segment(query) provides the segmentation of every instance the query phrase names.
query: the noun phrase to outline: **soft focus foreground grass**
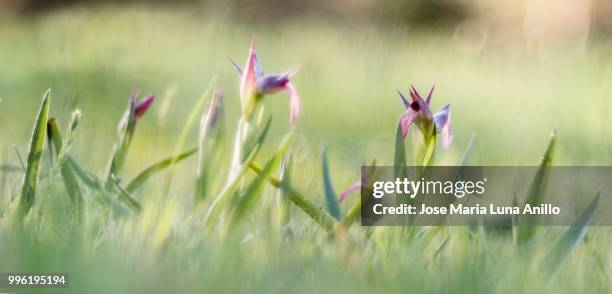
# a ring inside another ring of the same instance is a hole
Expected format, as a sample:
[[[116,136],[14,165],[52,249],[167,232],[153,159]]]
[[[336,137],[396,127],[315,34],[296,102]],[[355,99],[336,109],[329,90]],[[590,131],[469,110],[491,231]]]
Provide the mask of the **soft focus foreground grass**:
[[[359,165],[372,159],[391,164],[394,127],[403,107],[394,90],[406,90],[411,83],[423,91],[435,83],[434,109],[451,102],[455,141],[449,150],[439,153],[440,164],[455,164],[473,132],[479,136],[473,164],[536,164],[552,129],[558,130],[559,146],[555,164],[612,164],[612,124],[607,120],[612,111],[612,71],[611,44],[594,39],[584,55],[559,50],[537,55],[527,54],[517,47],[488,45],[478,50],[473,44],[444,32],[418,32],[366,22],[357,26],[337,20],[298,19],[282,24],[264,24],[236,18],[223,7],[210,11],[177,11],[111,7],[92,10],[75,8],[26,19],[3,17],[0,23],[0,159],[18,165],[12,143],[25,155],[28,137],[42,91],[52,87],[52,114],[65,124],[73,107],[83,109],[83,120],[70,152],[92,171],[103,172],[115,134],[116,125],[132,88],[159,95],[153,109],[140,123],[126,166],[128,178],[147,165],[172,153],[183,123],[195,102],[215,75],[226,96],[229,126],[232,133],[238,111],[237,77],[227,58],[244,61],[250,39],[257,39],[260,59],[266,71],[273,72],[300,66],[295,83],[305,103],[298,127],[300,135],[293,146],[296,157],[295,184],[322,204],[319,152],[323,144],[328,144],[333,177],[338,189],[358,179]],[[136,195],[145,205],[143,215],[110,220],[91,210],[82,229],[65,226],[66,199],[59,181],[42,181],[30,232],[20,233],[5,223],[0,241],[1,272],[20,270],[70,272],[73,292],[182,291],[215,288],[222,291],[285,292],[339,291],[366,292],[378,290],[445,292],[574,292],[603,291],[608,285],[608,253],[610,241],[604,229],[589,235],[589,244],[580,246],[553,280],[537,265],[548,246],[539,246],[533,258],[518,258],[507,234],[488,235],[463,228],[444,229],[425,247],[415,240],[416,229],[386,229],[363,233],[357,228],[333,241],[299,211],[293,210],[292,237],[281,237],[273,224],[272,189],[266,190],[244,232],[254,234],[230,239],[204,235],[204,229],[190,217],[195,165],[191,160],[175,169],[171,188],[163,175]],[[268,111],[274,115],[272,145],[287,131],[287,99],[281,94],[267,98]],[[19,185],[19,175],[2,176],[2,210]],[[550,245],[561,230],[549,229],[535,241]],[[435,252],[448,236],[448,241],[439,255]],[[197,137],[195,129],[188,141],[193,146]]]

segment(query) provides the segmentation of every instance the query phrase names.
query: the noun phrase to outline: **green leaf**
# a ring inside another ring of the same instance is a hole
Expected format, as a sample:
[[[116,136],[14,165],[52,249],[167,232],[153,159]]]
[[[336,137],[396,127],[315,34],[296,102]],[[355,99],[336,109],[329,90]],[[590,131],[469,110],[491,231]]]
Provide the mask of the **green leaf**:
[[[123,203],[119,202],[116,198],[111,195],[102,183],[102,181],[81,167],[75,159],[71,156],[67,155],[67,160],[70,164],[78,178],[87,186],[98,194],[100,202],[99,203],[111,208],[114,212],[120,215],[125,215],[129,213],[125,206],[130,204],[124,200]],[[111,176],[114,186],[114,176]],[[135,210],[132,206],[132,210]],[[122,197],[120,194],[120,198]]]
[[[244,149],[245,153],[243,154],[243,158],[241,158],[242,162],[247,162],[246,160],[252,152],[254,150],[260,148],[264,141],[270,128],[272,119],[273,118],[269,117],[265,124],[261,132],[256,136],[251,138],[255,138],[253,139],[248,139],[244,144]]]
[[[580,215],[576,219],[556,242],[553,247],[553,248],[545,258],[543,263],[551,270],[553,274],[557,271],[559,267],[568,257],[577,243],[582,240],[587,230],[587,228],[597,207],[598,202],[600,197],[600,193],[597,193]]]
[[[291,215],[290,214],[290,206],[291,200],[290,191],[292,184],[292,177],[293,161],[290,155],[289,158],[283,161],[281,165],[281,186],[279,190],[279,194],[277,198],[277,212],[279,228],[282,230],[284,228],[289,224]]]
[[[186,143],[189,134],[197,120],[213,88],[217,78],[213,77],[210,82],[206,89],[197,101],[196,105],[192,107],[192,109],[183,127],[182,128],[175,146],[174,153],[177,154],[181,151]],[[168,180],[166,186],[166,193],[169,189],[172,181],[173,169],[170,169],[168,176]],[[168,166],[174,166],[172,163]]]
[[[247,187],[244,194],[240,198],[233,214],[232,224],[236,225],[241,222],[250,210],[252,209],[264,188],[266,179],[274,172],[280,163],[281,160],[284,155],[291,140],[291,133],[284,140],[276,154],[267,162],[263,169]]]
[[[458,167],[457,167],[453,176],[453,182],[460,181],[461,181],[466,178],[467,175],[470,170],[470,169],[466,167],[473,149],[475,142],[475,138],[476,138],[475,134],[472,134],[472,136],[464,153]],[[456,202],[456,198],[452,198],[448,203],[448,204]]]
[[[64,184],[67,192],[72,202],[75,206],[78,212],[82,204],[83,199],[79,185],[74,171],[71,165],[68,161],[64,160],[60,163],[61,169],[60,171],[64,180]],[[48,136],[54,147],[56,152],[57,160],[61,160],[59,154],[61,150],[65,149],[61,133],[59,126],[57,122],[53,117],[47,121]]]
[[[131,196],[129,192],[124,189],[120,184],[119,180],[113,175],[112,174],[112,179],[115,185],[119,192],[119,199],[125,203],[132,209],[136,212],[140,212],[142,209],[142,205]]]
[[[555,147],[556,137],[556,132],[553,132],[543,157],[537,170],[528,192],[527,198],[525,203],[534,206],[539,206],[545,193],[547,185]],[[519,227],[517,233],[517,243],[520,245],[527,243],[533,236],[535,232],[535,225],[537,222],[537,215],[524,215],[519,218]]]
[[[46,132],[46,125],[48,117],[50,100],[50,90],[47,90],[43,96],[42,102],[37,116],[32,134],[30,146],[24,178],[20,200],[20,211],[22,215],[27,214],[33,205],[35,200],[36,189],[38,180],[40,163],[45,142]]]
[[[401,121],[400,119],[397,124],[395,136],[394,162],[394,167],[395,165],[396,169],[399,167],[405,167],[407,164],[406,156],[405,151],[405,142],[402,134]]]
[[[324,148],[322,158],[323,179],[324,189],[324,193],[329,213],[337,220],[340,220],[342,217],[342,213],[341,213],[336,192],[334,190],[332,182],[328,163],[327,148]]]
[[[222,209],[223,205],[230,195],[234,193],[244,175],[249,168],[250,165],[259,152],[267,136],[271,123],[271,116],[257,138],[256,143],[248,150],[248,154],[245,161],[239,168],[234,177],[229,179],[223,190],[219,192],[207,210],[205,218],[210,227],[216,220]]]
[[[135,132],[137,119],[135,115],[136,101],[133,99],[129,99],[127,108],[119,123],[118,132],[119,132],[117,140],[114,145],[110,158],[110,165],[107,174],[105,187],[109,190],[114,186],[113,184],[112,175],[117,175],[122,168],[129,148]]]
[[[78,163],[72,156],[68,155],[67,160],[77,176],[83,183],[92,189],[93,189],[97,190],[102,188],[98,180],[93,175],[82,168]]]
[[[355,203],[353,207],[349,211],[341,222],[343,225],[347,227],[351,225],[361,214],[361,208],[362,202],[361,204],[361,199],[358,199]]]
[[[223,153],[223,148],[222,144],[224,140],[225,131],[224,124],[224,108],[222,95],[220,91],[214,91],[210,103],[208,110],[202,117],[200,128],[198,144],[198,166],[194,202],[198,202],[203,200],[211,193],[210,189],[212,177],[218,169]]]
[[[467,147],[466,148],[463,154],[462,159],[460,162],[459,166],[466,166],[469,161],[470,158],[475,144],[476,137],[475,133],[472,133],[472,135]]]
[[[179,154],[169,157],[158,162],[148,167],[139,173],[125,188],[128,193],[132,193],[142,185],[152,176],[157,173],[162,171],[167,168],[189,157],[197,152],[197,148],[194,148]]]
[[[324,228],[328,232],[332,232],[337,222],[323,207],[293,187],[288,187],[288,193],[292,202],[299,207],[316,222]],[[278,179],[272,176],[268,176],[268,181],[271,185],[277,188],[282,188],[282,182]],[[262,168],[252,162],[249,167],[258,174],[262,172]]]
[[[430,138],[426,145],[425,153],[423,158],[422,165],[422,166],[426,167],[431,165],[433,162],[435,151],[437,137],[437,133],[434,129],[433,135]]]

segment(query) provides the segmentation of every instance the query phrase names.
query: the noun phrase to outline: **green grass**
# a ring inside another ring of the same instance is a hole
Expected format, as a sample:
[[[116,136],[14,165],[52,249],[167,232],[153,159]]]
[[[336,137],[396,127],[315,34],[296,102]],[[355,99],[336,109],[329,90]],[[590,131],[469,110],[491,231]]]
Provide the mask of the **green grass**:
[[[368,21],[356,26],[304,18],[274,24],[256,23],[235,17],[222,7],[207,11],[104,7],[95,9],[74,8],[28,18],[2,17],[0,28],[0,164],[11,166],[0,170],[0,272],[25,271],[59,271],[72,273],[70,292],[201,292],[212,289],[223,292],[375,292],[562,293],[605,292],[610,286],[610,229],[591,228],[582,240],[582,227],[539,229],[529,237],[533,249],[525,255],[512,243],[512,233],[461,228],[380,228],[342,227],[325,210],[326,192],[332,183],[338,191],[359,179],[359,165],[376,159],[379,164],[393,165],[397,119],[404,108],[395,90],[406,90],[410,84],[425,89],[436,83],[432,104],[434,111],[451,102],[454,140],[449,150],[437,149],[436,164],[457,164],[475,132],[477,137],[468,163],[486,165],[537,165],[553,128],[557,130],[554,165],[612,165],[611,101],[612,60],[607,57],[612,43],[594,38],[584,57],[560,50],[543,55],[528,54],[516,46],[498,46],[491,35],[486,47],[476,53],[450,32],[409,30]],[[227,58],[243,62],[251,38],[257,39],[260,61],[270,72],[300,66],[294,82],[305,104],[287,151],[292,158],[290,183],[279,179],[277,149],[289,129],[286,97],[282,94],[265,97],[266,112],[274,116],[269,131],[251,169],[244,165],[245,178],[235,188],[249,193],[247,201],[229,192],[214,227],[205,224],[207,209],[225,184],[233,136],[240,110],[237,76]],[[46,146],[40,161],[40,175],[31,212],[20,224],[10,212],[21,197],[23,173],[13,145],[25,159],[43,91],[53,89],[49,115],[66,127],[75,107],[83,111],[66,158],[80,182],[83,198],[81,219],[67,213],[74,207],[61,173],[49,173],[53,167]],[[214,76],[225,94],[227,132],[224,159],[207,197],[194,209],[197,156],[183,158],[168,170],[153,174],[137,189],[128,183],[146,168],[198,145],[198,129],[191,114],[203,112],[202,97]],[[158,95],[153,107],[138,123],[127,157],[111,192],[104,190],[109,154],[117,137],[117,125],[133,88]],[[290,197],[289,226],[281,227],[278,221],[279,197]],[[354,218],[355,195],[339,205],[342,216]],[[140,213],[132,211],[116,194],[142,205]],[[323,145],[327,146],[325,186],[321,169]],[[228,206],[239,208],[239,215],[232,220]],[[561,249],[552,254],[550,243]]]

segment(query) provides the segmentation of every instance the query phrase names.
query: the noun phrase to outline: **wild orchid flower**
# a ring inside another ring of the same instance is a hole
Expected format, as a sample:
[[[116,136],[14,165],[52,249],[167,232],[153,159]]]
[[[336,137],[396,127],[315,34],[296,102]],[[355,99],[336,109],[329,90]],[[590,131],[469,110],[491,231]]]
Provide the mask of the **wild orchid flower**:
[[[135,125],[135,124],[147,111],[151,107],[154,100],[156,96],[150,95],[139,99],[139,91],[135,91],[130,97],[128,109],[122,118],[119,125],[119,132],[121,132],[131,124]],[[131,122],[133,119],[133,123]]]
[[[120,122],[118,128],[118,138],[115,143],[113,151],[110,158],[110,165],[107,177],[106,188],[110,190],[113,186],[113,181],[112,177],[117,175],[121,169],[136,129],[136,123],[147,111],[151,106],[155,97],[152,95],[139,99],[139,95],[138,91],[135,91],[130,98],[127,109]]]
[[[144,114],[151,106],[155,98],[155,96],[151,95],[145,97],[139,100],[138,97],[138,93],[133,94],[131,98],[135,105],[134,110],[134,114],[137,119],[140,119]]]
[[[290,113],[290,124],[294,125],[299,114],[300,110],[300,98],[294,86],[290,81],[291,77],[295,74],[296,70],[292,70],[281,74],[273,75],[265,75],[259,65],[256,54],[255,43],[252,43],[250,48],[249,55],[243,71],[234,61],[231,61],[241,77],[240,90],[241,105],[244,117],[249,118],[252,113],[256,103],[263,96],[276,93],[280,91],[284,91],[289,95]]]
[[[409,100],[400,92],[398,92],[406,108],[400,119],[403,137],[405,138],[408,132],[410,125],[416,125],[425,138],[429,138],[433,133],[434,131],[441,134],[444,148],[448,148],[452,140],[451,124],[450,117],[450,104],[443,107],[439,112],[432,114],[429,106],[434,88],[433,86],[428,95],[424,101],[417,90],[411,86],[409,94],[411,99]]]

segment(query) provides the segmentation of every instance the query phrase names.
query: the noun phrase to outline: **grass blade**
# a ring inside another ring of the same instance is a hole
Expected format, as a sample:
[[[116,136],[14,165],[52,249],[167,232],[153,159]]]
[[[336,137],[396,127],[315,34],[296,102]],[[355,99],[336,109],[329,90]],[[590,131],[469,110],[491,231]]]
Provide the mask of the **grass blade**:
[[[341,223],[346,227],[349,227],[354,221],[360,217],[361,211],[361,199],[358,199],[355,204],[347,214],[344,218]]]
[[[396,174],[397,172],[397,168],[400,167],[404,168],[407,164],[406,156],[405,151],[405,143],[404,139],[402,135],[401,121],[398,121],[398,123],[396,129],[395,139],[394,160],[394,165],[396,168]]]
[[[334,190],[329,169],[328,163],[327,148],[324,148],[323,152],[322,165],[323,173],[324,193],[326,201],[327,206],[330,213],[336,220],[341,220],[342,216],[340,209],[336,192]]]
[[[128,207],[129,207],[136,212],[140,212],[142,209],[142,205],[131,196],[129,192],[124,189],[120,184],[120,181],[113,175],[111,175],[113,181],[115,185],[119,192],[119,199],[125,203],[126,203]]]
[[[548,181],[548,177],[550,172],[550,168],[552,163],[556,140],[556,132],[552,132],[547,148],[543,156],[530,187],[528,193],[525,203],[534,206],[538,206],[541,202],[545,192]],[[517,243],[520,245],[527,243],[532,238],[535,231],[535,225],[537,221],[537,215],[523,215],[519,220],[519,225],[517,235]]]
[[[199,114],[200,114],[207,100],[208,96],[212,90],[217,78],[213,77],[210,82],[206,89],[197,101],[196,105],[192,109],[179,135],[175,148],[174,153],[176,154],[180,152],[184,147],[186,143],[190,130],[192,130],[194,124],[197,122]],[[169,192],[173,177],[174,172],[174,168],[171,168],[168,174],[167,182],[165,187],[165,191],[166,195]],[[174,164],[170,164],[171,167],[174,167]]]
[[[332,232],[337,222],[323,207],[293,187],[289,187],[288,193],[291,201],[299,207],[316,222],[324,228],[328,232]],[[272,176],[268,176],[268,182],[273,186],[277,188],[282,188],[282,182],[278,179]],[[248,166],[257,173],[262,173],[262,168],[254,163],[252,163]]]
[[[176,163],[177,163],[189,157],[197,152],[197,147],[189,150],[162,160],[148,167],[139,173],[133,180],[129,182],[125,189],[128,193],[132,193],[142,185],[147,180],[156,173],[160,172]]]
[[[553,248],[544,260],[544,264],[551,270],[553,274],[557,271],[559,267],[568,257],[575,246],[585,235],[589,224],[596,209],[600,197],[600,193],[597,193],[580,215],[576,219],[556,242]]]
[[[75,173],[70,163],[64,160],[61,164],[61,169],[60,171],[64,180],[66,190],[77,210],[80,211],[80,207],[83,199]],[[57,122],[54,118],[48,119],[47,126],[48,138],[53,145],[56,152],[59,160],[59,155],[58,155],[63,148],[63,141],[61,133],[59,126]]]
[[[228,179],[228,182],[220,193],[219,192],[209,207],[206,213],[206,223],[213,224],[215,219],[220,213],[223,205],[230,195],[235,192],[242,178],[248,169],[250,165],[259,152],[264,141],[267,136],[271,123],[271,118],[269,118],[265,126],[257,138],[256,142],[248,151],[248,155],[242,166],[238,170],[236,174],[232,178]]]
[[[224,109],[223,96],[219,90],[214,90],[208,110],[202,117],[198,142],[198,166],[194,202],[198,202],[204,200],[211,192],[210,188],[212,180],[212,176],[219,166],[223,153],[223,148],[222,144],[224,140],[225,131],[224,124]]]
[[[50,100],[50,90],[47,90],[44,95],[42,101],[35,123],[31,139],[30,147],[29,151],[20,200],[20,212],[24,215],[30,210],[34,203],[37,184],[38,180],[40,163],[45,142],[46,132],[46,125],[48,117]]]
[[[281,160],[284,155],[291,140],[291,134],[285,138],[279,149],[276,153],[266,164],[263,169],[247,187],[244,194],[240,199],[233,214],[232,224],[236,225],[241,222],[254,205],[259,197],[264,188],[266,179],[274,172],[279,165]]]
[[[67,160],[70,164],[78,178],[85,184],[89,187],[96,190],[103,188],[99,185],[99,181],[92,175],[88,172],[84,170],[72,156],[68,155]]]
[[[467,147],[466,148],[463,154],[462,159],[459,164],[459,166],[466,166],[469,161],[470,158],[475,144],[476,137],[475,133],[472,133],[472,135]]]
[[[277,198],[277,222],[281,233],[287,226],[290,222],[291,215],[290,214],[290,191],[292,184],[292,177],[293,161],[290,155],[289,158],[283,161],[281,165],[281,187],[279,190],[279,194]]]

